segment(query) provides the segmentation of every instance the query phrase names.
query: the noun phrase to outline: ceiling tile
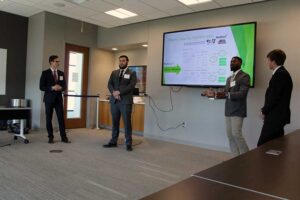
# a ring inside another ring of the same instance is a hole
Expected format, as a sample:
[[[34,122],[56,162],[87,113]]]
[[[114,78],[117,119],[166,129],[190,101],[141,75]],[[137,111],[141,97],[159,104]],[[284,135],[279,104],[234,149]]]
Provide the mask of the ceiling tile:
[[[119,8],[119,6],[116,6],[109,3],[105,2],[101,0],[90,0],[86,2],[80,5],[90,9],[101,12],[105,12],[111,10]]]
[[[137,4],[141,3],[140,2],[139,0],[101,0],[112,5],[123,7],[124,6],[129,6]]]
[[[90,17],[87,17],[93,20],[101,21],[106,22],[121,21],[125,21],[125,19],[120,19],[104,13],[101,13]]]
[[[6,1],[2,1],[4,2],[0,1],[0,8],[13,4],[13,2],[8,0]]]
[[[137,16],[135,17],[127,18],[126,21],[131,23],[135,23],[144,21],[148,20],[148,19],[142,16]]]
[[[244,4],[251,3],[251,0],[213,0],[223,7],[238,5]]]
[[[99,24],[102,24],[98,21],[93,19],[87,18],[85,18],[85,22],[90,23],[96,25],[103,26]]]
[[[169,9],[166,9],[165,12],[171,15],[177,15],[189,13],[194,12],[192,9],[184,6],[182,7],[177,7]]]
[[[189,6],[184,5],[176,0],[89,0],[81,4],[75,4],[61,0],[5,0],[0,2],[0,10],[28,17],[33,15],[39,12],[46,11],[50,12],[98,25],[105,27],[112,27],[154,19],[194,12],[199,11],[209,10],[217,8],[259,2],[263,0],[214,0],[211,2]],[[125,19],[119,19],[105,14],[104,12],[114,9],[120,8],[121,7],[137,14],[139,16]],[[60,7],[53,4],[59,3],[65,6]]]
[[[154,8],[158,9],[162,11],[162,10],[175,8],[182,7],[186,7],[186,6],[179,2],[175,0],[140,0],[143,2],[148,5],[152,6]]]
[[[72,14],[76,16],[87,17],[95,15],[97,15],[99,12],[86,8],[72,5],[67,5],[65,9],[62,10],[66,10],[65,11]]]
[[[141,2],[139,2],[135,4],[127,4],[122,6],[122,8],[123,8],[130,11],[135,13],[139,15],[143,15],[143,13],[159,12],[161,11],[148,5]]]
[[[31,2],[34,3],[39,3],[43,1],[44,0],[13,0],[18,2],[25,1]]]
[[[222,7],[220,5],[212,1],[213,2],[209,2],[193,5],[189,6],[192,10],[197,11],[202,11],[214,9]]]
[[[6,12],[12,13],[14,14],[23,16],[28,17],[33,15],[42,11],[43,10],[38,9],[34,7],[21,4],[12,2],[11,3],[7,5],[4,7]]]
[[[170,16],[169,14],[161,11],[155,10],[154,10],[150,12],[145,12],[141,14],[142,16],[148,19],[155,19],[162,18]]]

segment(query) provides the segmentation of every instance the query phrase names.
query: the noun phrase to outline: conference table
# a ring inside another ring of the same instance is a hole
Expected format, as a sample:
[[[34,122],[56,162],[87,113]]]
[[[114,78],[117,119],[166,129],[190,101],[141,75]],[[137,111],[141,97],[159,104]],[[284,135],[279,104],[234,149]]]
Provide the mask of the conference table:
[[[300,199],[300,129],[284,136],[269,142],[255,149],[215,166],[194,174],[189,178],[179,183],[162,190],[142,199],[146,200],[161,200],[170,199],[174,200],[215,199],[283,199]],[[214,193],[220,193],[219,196]]]
[[[200,179],[196,177],[191,177],[187,179],[167,188],[163,190],[141,199],[144,200],[274,200],[275,198],[263,195],[253,192],[245,190],[238,189],[233,187],[222,184],[217,183],[203,179]]]
[[[25,120],[30,118],[31,110],[31,108],[30,107],[0,107],[0,120],[19,119],[20,119],[20,134],[14,134],[14,138],[15,140],[19,138],[19,137],[23,139],[25,144],[28,143],[29,143],[29,141],[24,134]]]

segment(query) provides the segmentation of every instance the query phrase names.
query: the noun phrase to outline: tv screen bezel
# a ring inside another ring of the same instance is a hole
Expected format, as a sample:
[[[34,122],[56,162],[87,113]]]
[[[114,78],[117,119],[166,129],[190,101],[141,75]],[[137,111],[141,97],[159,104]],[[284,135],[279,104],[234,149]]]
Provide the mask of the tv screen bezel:
[[[243,25],[250,24],[254,24],[254,57],[253,64],[254,62],[253,71],[253,83],[252,87],[250,84],[250,88],[254,88],[255,86],[255,79],[256,59],[256,38],[257,26],[257,22],[255,21],[251,21],[253,22],[247,22],[232,24],[216,26],[199,28],[187,29],[175,31],[165,32],[163,34],[163,39],[162,58],[161,78],[161,86],[170,86],[181,87],[179,86],[187,87],[191,87],[206,88],[210,87],[212,88],[216,88],[225,87],[225,85],[200,85],[194,84],[196,85],[190,84],[165,84],[163,83],[164,73],[164,57],[165,51],[164,53],[165,41],[165,36],[166,34],[175,33],[192,31],[201,30],[207,29],[218,28],[233,26]]]

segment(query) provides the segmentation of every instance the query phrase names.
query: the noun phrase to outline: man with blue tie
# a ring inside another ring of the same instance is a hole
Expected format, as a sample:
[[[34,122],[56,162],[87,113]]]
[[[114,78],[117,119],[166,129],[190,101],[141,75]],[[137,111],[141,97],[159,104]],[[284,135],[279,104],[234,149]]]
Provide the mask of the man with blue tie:
[[[128,64],[129,60],[126,55],[119,56],[119,69],[112,72],[108,82],[108,88],[111,94],[110,97],[110,102],[112,118],[112,137],[109,143],[102,146],[105,148],[117,147],[117,142],[119,135],[120,117],[122,116],[124,122],[125,130],[125,137],[126,141],[125,142],[127,151],[132,151],[132,129],[131,118],[133,99],[133,92],[137,81],[136,72],[128,69]]]
[[[59,129],[62,142],[66,143],[70,143],[67,137],[65,130],[64,114],[63,105],[62,91],[66,90],[66,84],[64,74],[63,72],[57,69],[59,65],[59,57],[55,55],[51,55],[49,59],[50,68],[42,72],[40,79],[40,90],[44,92],[44,99],[46,115],[46,126],[49,140],[48,141],[49,145],[54,143],[54,139],[52,123],[52,119],[54,108],[56,113],[59,125]]]

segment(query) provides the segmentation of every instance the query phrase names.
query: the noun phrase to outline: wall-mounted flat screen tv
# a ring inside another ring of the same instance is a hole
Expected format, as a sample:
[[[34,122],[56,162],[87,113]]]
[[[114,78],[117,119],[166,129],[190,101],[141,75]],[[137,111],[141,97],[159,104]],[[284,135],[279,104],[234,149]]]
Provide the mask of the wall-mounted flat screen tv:
[[[184,30],[172,32],[167,32],[163,34],[163,50],[162,73],[162,85],[167,86],[184,86],[207,87],[220,87],[225,86],[226,80],[232,73],[230,70],[230,62],[232,57],[237,56],[241,57],[243,61],[242,70],[250,75],[250,86],[254,88],[255,56],[256,26],[256,22],[250,22],[246,23],[206,28],[202,28],[190,30]]]

